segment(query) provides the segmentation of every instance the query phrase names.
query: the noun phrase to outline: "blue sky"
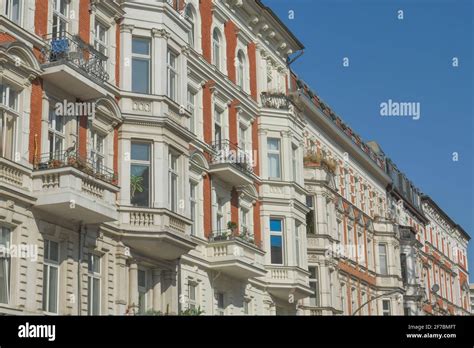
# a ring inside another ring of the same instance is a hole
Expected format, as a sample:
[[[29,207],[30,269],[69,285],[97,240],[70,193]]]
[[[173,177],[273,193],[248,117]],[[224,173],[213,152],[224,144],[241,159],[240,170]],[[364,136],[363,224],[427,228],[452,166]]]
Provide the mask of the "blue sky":
[[[471,0],[264,0],[293,32],[306,47],[304,55],[292,64],[292,68],[302,78],[366,141],[376,140],[402,171],[426,194],[430,195],[446,213],[474,237],[473,147],[474,81],[473,58],[474,6]],[[408,117],[380,117],[380,103],[388,100],[421,103],[421,116],[418,121]],[[474,270],[474,239],[469,246],[469,268]],[[404,10],[404,20],[397,19],[397,10]],[[454,56],[458,58],[459,66],[455,69],[451,63]],[[343,57],[349,57],[349,67],[343,67]],[[459,161],[453,161],[453,152],[459,153]],[[289,19],[289,10],[294,11],[294,19]]]

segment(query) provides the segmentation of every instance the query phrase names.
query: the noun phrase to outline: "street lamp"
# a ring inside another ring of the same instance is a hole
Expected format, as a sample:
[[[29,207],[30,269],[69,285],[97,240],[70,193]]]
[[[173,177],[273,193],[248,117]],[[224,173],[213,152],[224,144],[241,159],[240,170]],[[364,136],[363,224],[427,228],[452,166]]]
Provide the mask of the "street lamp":
[[[356,315],[364,306],[373,301],[379,298],[384,296],[388,296],[399,292],[401,290],[393,290],[386,293],[381,294],[372,298],[364,303],[352,313],[352,315]]]

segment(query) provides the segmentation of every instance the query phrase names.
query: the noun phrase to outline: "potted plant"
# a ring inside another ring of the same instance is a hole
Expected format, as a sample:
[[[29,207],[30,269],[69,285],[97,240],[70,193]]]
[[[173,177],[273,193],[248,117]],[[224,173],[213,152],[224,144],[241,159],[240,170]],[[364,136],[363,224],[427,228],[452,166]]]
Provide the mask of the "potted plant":
[[[131,196],[133,199],[136,193],[137,192],[142,193],[144,189],[143,186],[143,177],[135,175],[132,175],[130,179],[131,195]]]

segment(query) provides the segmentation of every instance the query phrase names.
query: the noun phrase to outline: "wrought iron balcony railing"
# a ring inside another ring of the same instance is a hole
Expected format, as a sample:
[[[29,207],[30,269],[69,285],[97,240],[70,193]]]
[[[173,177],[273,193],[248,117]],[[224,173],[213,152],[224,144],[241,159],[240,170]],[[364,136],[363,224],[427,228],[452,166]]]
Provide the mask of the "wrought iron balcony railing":
[[[35,166],[35,170],[42,170],[69,167],[73,167],[84,173],[111,184],[116,185],[117,183],[117,174],[111,169],[105,166],[101,163],[97,161],[93,161],[92,159],[81,156],[75,152],[67,152],[59,152],[42,154],[38,162]]]
[[[274,93],[262,92],[261,94],[261,98],[263,107],[275,109],[280,109],[287,110],[290,108],[291,102],[287,95],[283,93]]]
[[[108,57],[103,54],[90,45],[84,42],[79,36],[70,34],[65,32],[58,35],[48,34],[44,38],[48,45],[42,51],[42,63],[54,65],[61,64],[70,64],[79,69],[91,77],[105,83],[109,79],[109,75],[106,70],[106,64]]]
[[[253,161],[251,153],[247,151],[242,149],[238,146],[228,140],[219,140],[212,143],[212,147],[214,151],[214,154],[212,158],[212,164],[229,163],[240,170],[247,173],[252,174],[253,172]]]

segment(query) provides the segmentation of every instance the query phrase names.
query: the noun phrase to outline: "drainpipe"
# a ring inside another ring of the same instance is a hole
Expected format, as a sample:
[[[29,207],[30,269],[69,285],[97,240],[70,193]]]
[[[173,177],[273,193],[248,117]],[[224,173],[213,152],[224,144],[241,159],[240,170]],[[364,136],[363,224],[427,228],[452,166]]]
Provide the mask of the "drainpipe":
[[[299,55],[297,55],[293,58],[290,59],[288,56],[287,63],[287,67],[288,67],[304,54],[304,50],[300,50],[298,54]]]

